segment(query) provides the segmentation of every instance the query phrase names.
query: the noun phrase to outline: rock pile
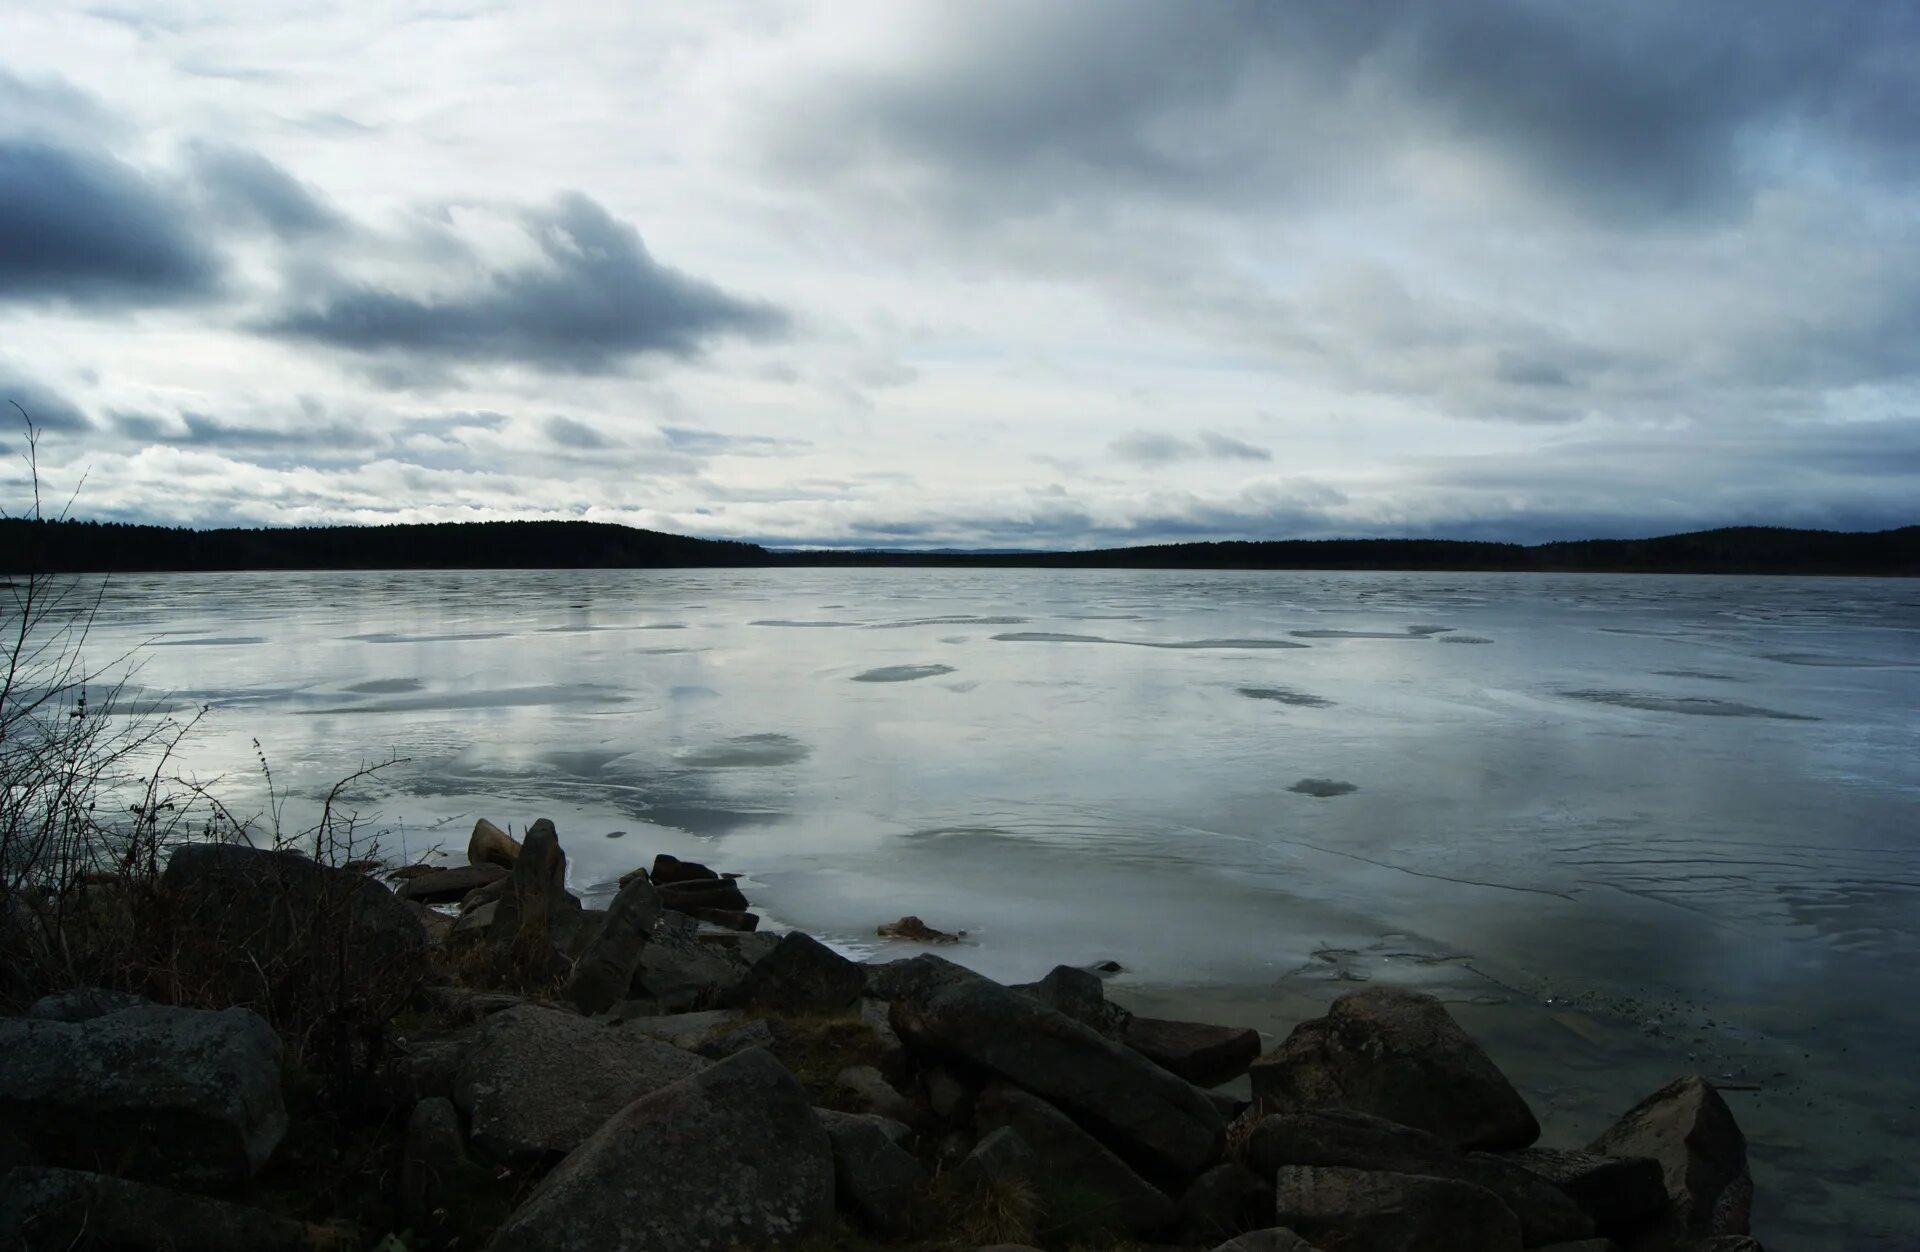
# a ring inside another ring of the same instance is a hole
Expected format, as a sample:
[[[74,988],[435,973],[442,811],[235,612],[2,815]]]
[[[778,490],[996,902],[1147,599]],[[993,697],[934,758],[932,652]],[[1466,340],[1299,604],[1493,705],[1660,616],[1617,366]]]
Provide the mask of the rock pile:
[[[1744,1140],[1723,1100],[1698,1076],[1676,1079],[1584,1148],[1544,1148],[1529,1105],[1435,999],[1380,987],[1345,996],[1263,1055],[1254,1031],[1136,1017],[1107,999],[1099,977],[1062,966],[1033,983],[1007,987],[933,954],[865,966],[800,932],[775,937],[741,926],[747,903],[734,879],[667,855],[628,877],[607,910],[588,909],[565,889],[565,858],[552,823],[534,822],[520,844],[483,820],[475,829],[468,868],[409,876],[380,904],[349,891],[370,943],[394,943],[420,900],[459,905],[464,914],[432,947],[444,975],[413,998],[425,1021],[394,1038],[377,1090],[404,1136],[387,1177],[396,1230],[358,1230],[363,1247],[404,1227],[409,1252],[427,1248],[705,1250],[788,1247],[850,1228],[873,1240],[925,1249],[1069,1245],[1117,1237],[1219,1252],[1604,1252],[1752,1250]],[[278,1039],[254,1013],[168,1008],[84,993],[0,1021],[0,1205],[0,1246],[324,1248],[341,1233],[246,1204],[288,1131]],[[299,901],[299,875],[280,875],[291,895],[252,906],[268,922]],[[1255,1097],[1249,1106],[1210,1089],[1245,1075]],[[230,894],[194,896],[219,917],[245,907]],[[481,987],[446,980],[447,970],[479,972]],[[220,858],[189,851],[184,874]]]

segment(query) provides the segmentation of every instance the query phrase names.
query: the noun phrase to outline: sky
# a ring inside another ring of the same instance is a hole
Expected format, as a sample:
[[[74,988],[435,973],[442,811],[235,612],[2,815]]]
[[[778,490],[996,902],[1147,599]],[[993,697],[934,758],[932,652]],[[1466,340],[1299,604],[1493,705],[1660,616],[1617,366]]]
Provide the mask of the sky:
[[[1920,6],[1872,0],[1553,1],[705,0],[696,5],[443,0],[289,6],[225,0],[0,6],[0,395],[32,413],[46,495],[81,517],[201,526],[580,518],[785,545],[1077,547],[1202,539],[1410,535],[1511,540],[1636,536],[1743,523],[1879,530],[1920,520]],[[0,504],[16,515],[30,504],[22,423],[0,422]]]

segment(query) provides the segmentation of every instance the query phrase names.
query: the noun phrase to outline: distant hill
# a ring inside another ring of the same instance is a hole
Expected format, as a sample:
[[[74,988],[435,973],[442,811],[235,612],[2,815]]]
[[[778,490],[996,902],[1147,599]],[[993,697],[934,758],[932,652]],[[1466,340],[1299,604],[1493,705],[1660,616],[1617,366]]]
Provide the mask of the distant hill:
[[[47,522],[0,519],[0,567],[16,572],[31,568],[69,572],[276,569],[515,568],[601,568],[766,565],[769,555],[757,545],[686,537],[619,525],[578,521],[515,521],[350,527],[193,529],[79,521]]]
[[[350,527],[200,530],[94,522],[38,522],[0,518],[0,569],[81,572],[185,570],[474,568],[631,568],[721,566],[990,566],[1072,568],[1340,569],[1822,574],[1920,576],[1920,526],[1864,534],[1763,527],[1728,528],[1639,540],[1595,540],[1531,545],[1420,539],[1281,540],[1166,544],[1076,552],[769,551],[757,545],[687,537],[605,523],[525,521]]]

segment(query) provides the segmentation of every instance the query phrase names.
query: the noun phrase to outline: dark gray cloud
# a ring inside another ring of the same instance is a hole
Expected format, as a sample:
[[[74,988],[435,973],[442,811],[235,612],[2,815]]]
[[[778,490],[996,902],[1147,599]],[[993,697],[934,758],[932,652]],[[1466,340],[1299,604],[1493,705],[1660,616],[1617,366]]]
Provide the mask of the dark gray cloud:
[[[612,446],[612,441],[596,428],[580,421],[560,415],[549,417],[541,426],[549,441],[564,448],[583,450],[603,449]]]
[[[189,163],[197,191],[209,214],[225,223],[262,227],[281,237],[295,239],[343,231],[348,223],[318,192],[255,152],[227,145],[201,144],[191,150]]]
[[[364,450],[371,437],[363,425],[342,419],[309,419],[286,425],[238,422],[190,410],[171,416],[124,412],[111,414],[112,428],[127,438],[144,443],[187,447],[260,451],[291,450]]]
[[[165,187],[111,156],[29,140],[0,140],[0,300],[115,306],[176,303],[210,296],[220,284],[221,258],[196,232],[190,206]]]
[[[490,268],[485,257],[470,252],[465,260],[486,275],[478,289],[458,296],[418,296],[335,278],[322,279],[318,291],[261,326],[269,334],[371,356],[443,362],[509,362],[550,370],[589,374],[610,372],[639,354],[693,357],[714,339],[731,335],[758,337],[779,333],[787,323],[784,315],[770,306],[742,299],[653,260],[636,230],[584,195],[572,192],[545,208],[520,211],[520,219],[542,255],[541,262],[511,269]]]
[[[846,71],[838,81],[801,93],[802,108],[781,119],[792,158],[828,178],[875,176],[875,183],[921,191],[933,182],[960,197],[920,201],[971,214],[986,197],[1018,211],[1038,211],[1116,191],[1210,201],[1324,192],[1329,180],[1363,180],[1420,150],[1451,145],[1496,161],[1542,196],[1605,219],[1643,221],[1736,210],[1780,150],[1815,139],[1835,156],[1907,176],[1920,156],[1920,19],[1909,6],[1846,0],[1813,8],[1790,0],[1709,0],[1680,6],[1648,0],[1599,7],[1514,0],[1393,0],[1353,5],[1235,1],[1192,8],[1132,0],[1070,0],[1042,7],[996,2],[948,10],[923,34],[910,72]]]
[[[0,362],[0,430],[19,433],[25,428],[22,412],[38,427],[48,431],[71,432],[88,430],[91,425],[82,411],[58,392],[35,379]]]
[[[1182,461],[1206,459],[1217,460],[1270,461],[1273,457],[1270,451],[1244,441],[1210,431],[1201,432],[1191,439],[1160,432],[1132,432],[1113,441],[1108,447],[1116,458],[1144,465],[1159,465]]]
[[[751,435],[732,435],[710,430],[677,426],[661,426],[659,432],[673,450],[697,456],[728,455],[776,455],[806,447],[806,441],[769,436]]]

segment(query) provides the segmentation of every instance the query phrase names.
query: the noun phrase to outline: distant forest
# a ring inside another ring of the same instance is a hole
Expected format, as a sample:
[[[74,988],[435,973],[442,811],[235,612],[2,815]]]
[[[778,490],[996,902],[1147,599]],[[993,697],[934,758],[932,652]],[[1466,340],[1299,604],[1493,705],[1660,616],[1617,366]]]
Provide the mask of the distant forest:
[[[1168,544],[1086,551],[994,553],[881,550],[773,551],[753,544],[700,539],[604,523],[523,521],[379,526],[200,530],[97,522],[0,519],[0,571],[17,574],[33,571],[70,572],[458,568],[621,568],[743,566],[1001,566],[1008,567],[1649,572],[1920,576],[1920,526],[1864,534],[1765,527],[1727,528],[1640,540],[1594,540],[1531,545],[1420,539],[1283,540]]]

